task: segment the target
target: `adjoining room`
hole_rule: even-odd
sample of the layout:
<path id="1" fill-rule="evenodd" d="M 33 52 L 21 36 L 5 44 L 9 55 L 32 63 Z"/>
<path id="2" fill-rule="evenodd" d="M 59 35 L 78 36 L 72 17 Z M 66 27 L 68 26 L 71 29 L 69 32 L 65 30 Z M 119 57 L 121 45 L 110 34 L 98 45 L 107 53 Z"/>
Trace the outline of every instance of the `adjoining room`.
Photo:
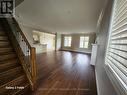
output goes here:
<path id="1" fill-rule="evenodd" d="M 50 51 L 54 51 L 55 49 L 55 34 L 48 33 L 44 32 L 36 31 L 34 29 L 33 34 L 33 45 L 36 49 L 36 53 L 41 53 Z"/>

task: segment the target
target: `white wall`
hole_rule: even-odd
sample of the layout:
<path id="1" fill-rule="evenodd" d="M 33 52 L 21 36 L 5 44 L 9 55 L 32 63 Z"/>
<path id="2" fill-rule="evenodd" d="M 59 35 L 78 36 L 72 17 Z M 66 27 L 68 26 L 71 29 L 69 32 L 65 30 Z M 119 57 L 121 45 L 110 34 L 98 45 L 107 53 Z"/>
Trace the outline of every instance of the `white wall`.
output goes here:
<path id="1" fill-rule="evenodd" d="M 22 25 L 21 23 L 20 26 L 20 27 L 22 31 L 25 35 L 28 40 L 28 42 L 29 42 L 32 47 L 33 45 L 33 33 L 32 32 L 34 29 L 30 27 Z"/>
<path id="2" fill-rule="evenodd" d="M 107 37 L 109 30 L 110 20 L 111 14 L 112 4 L 112 0 L 109 0 L 109 1 L 105 10 L 104 16 L 100 25 L 100 29 L 99 30 L 100 32 L 97 36 L 97 44 L 99 45 L 98 50 L 97 59 L 95 67 L 96 77 L 97 81 L 97 85 L 98 95 L 117 95 L 115 90 L 114 90 L 113 86 L 110 81 L 106 73 L 104 66 L 105 54 L 107 42 L 108 37 Z"/>
<path id="3" fill-rule="evenodd" d="M 61 48 L 61 34 L 57 33 L 56 36 L 56 50 L 60 50 Z"/>

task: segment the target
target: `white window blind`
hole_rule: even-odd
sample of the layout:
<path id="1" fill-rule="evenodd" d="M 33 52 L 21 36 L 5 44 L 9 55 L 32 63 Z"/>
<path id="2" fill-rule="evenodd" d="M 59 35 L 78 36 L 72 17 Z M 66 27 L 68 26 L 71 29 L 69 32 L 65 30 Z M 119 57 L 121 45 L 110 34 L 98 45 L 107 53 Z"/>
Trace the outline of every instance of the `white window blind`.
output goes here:
<path id="1" fill-rule="evenodd" d="M 112 19 L 110 32 L 109 37 L 107 50 L 106 55 L 105 61 L 106 67 L 107 65 L 109 69 L 113 75 L 114 76 L 109 76 L 112 77 L 116 77 L 111 81 L 115 81 L 115 83 L 117 83 L 115 86 L 117 85 L 120 90 L 119 90 L 121 94 L 119 95 L 127 95 L 127 0 L 115 0 L 113 16 Z"/>

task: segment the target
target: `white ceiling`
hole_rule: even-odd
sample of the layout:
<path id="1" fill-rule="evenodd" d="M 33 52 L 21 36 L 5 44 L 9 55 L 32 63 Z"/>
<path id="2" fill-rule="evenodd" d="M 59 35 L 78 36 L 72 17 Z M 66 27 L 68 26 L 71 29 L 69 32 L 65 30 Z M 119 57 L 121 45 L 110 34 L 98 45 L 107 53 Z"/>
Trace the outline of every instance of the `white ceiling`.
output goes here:
<path id="1" fill-rule="evenodd" d="M 24 2 L 19 5 L 16 9 L 16 13 L 20 20 L 24 23 L 36 26 L 48 32 L 52 32 L 67 33 L 83 33 L 96 32 L 96 26 L 99 15 L 104 5 L 104 2 L 107 0 L 24 0 Z"/>

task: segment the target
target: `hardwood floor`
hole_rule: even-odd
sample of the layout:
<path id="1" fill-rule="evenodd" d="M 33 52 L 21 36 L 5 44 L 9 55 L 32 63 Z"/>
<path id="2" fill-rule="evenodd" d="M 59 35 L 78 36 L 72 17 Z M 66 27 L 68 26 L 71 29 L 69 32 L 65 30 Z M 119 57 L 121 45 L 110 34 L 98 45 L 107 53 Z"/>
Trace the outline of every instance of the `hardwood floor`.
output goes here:
<path id="1" fill-rule="evenodd" d="M 96 92 L 96 87 L 94 71 L 94 67 L 90 66 L 90 55 L 84 54 L 76 53 L 65 51 L 59 51 L 55 52 L 51 52 L 40 54 L 37 55 L 38 73 L 38 77 L 37 88 L 36 92 L 33 93 L 33 95 L 97 95 Z"/>

